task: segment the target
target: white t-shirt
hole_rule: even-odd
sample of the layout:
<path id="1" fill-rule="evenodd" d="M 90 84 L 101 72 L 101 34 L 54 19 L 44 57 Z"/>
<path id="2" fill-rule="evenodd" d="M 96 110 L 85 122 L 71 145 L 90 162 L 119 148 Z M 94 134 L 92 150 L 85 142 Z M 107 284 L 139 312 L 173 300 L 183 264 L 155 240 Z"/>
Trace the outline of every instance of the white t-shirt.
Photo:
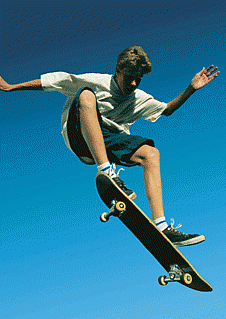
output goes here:
<path id="1" fill-rule="evenodd" d="M 158 119 L 166 108 L 167 104 L 156 100 L 150 95 L 141 90 L 137 89 L 130 95 L 124 95 L 118 87 L 114 79 L 113 75 L 104 74 L 90 73 L 79 75 L 70 74 L 63 72 L 55 72 L 53 73 L 48 73 L 41 76 L 41 81 L 43 89 L 47 91 L 58 91 L 64 94 L 68 97 L 63 110 L 62 119 L 62 129 L 65 129 L 69 110 L 72 102 L 77 92 L 84 87 L 88 87 L 92 89 L 96 96 L 99 110 L 103 120 L 105 123 L 118 131 L 130 134 L 129 127 L 131 125 L 137 120 L 141 118 L 154 122 Z"/>

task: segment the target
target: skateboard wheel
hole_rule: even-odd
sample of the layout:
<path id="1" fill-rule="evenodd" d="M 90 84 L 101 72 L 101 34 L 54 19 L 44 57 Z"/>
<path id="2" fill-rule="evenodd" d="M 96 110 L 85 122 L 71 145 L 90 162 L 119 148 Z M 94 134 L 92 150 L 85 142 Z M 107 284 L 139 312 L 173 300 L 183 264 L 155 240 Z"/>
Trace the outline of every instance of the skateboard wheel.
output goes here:
<path id="1" fill-rule="evenodd" d="M 166 276 L 160 276 L 158 279 L 159 284 L 163 286 L 164 286 L 168 284 L 168 282 L 165 282 L 165 280 Z"/>
<path id="2" fill-rule="evenodd" d="M 103 213 L 102 215 L 101 213 L 100 220 L 103 222 L 107 222 L 109 220 L 109 216 L 108 218 L 107 213 Z"/>
<path id="3" fill-rule="evenodd" d="M 125 211 L 126 207 L 125 203 L 123 202 L 117 202 L 115 208 L 117 212 L 121 212 Z"/>
<path id="4" fill-rule="evenodd" d="M 192 278 L 191 274 L 187 273 L 186 272 L 183 276 L 183 282 L 188 285 L 190 285 L 192 282 Z"/>

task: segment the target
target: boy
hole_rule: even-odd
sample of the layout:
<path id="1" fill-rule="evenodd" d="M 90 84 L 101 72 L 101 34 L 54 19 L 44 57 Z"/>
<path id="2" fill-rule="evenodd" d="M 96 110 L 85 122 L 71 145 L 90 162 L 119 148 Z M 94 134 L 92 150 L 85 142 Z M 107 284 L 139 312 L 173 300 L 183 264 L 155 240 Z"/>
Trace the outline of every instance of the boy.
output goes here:
<path id="1" fill-rule="evenodd" d="M 116 172 L 115 164 L 126 166 L 141 165 L 143 170 L 146 194 L 149 201 L 153 220 L 156 225 L 172 242 L 176 246 L 184 246 L 196 244 L 205 240 L 204 235 L 192 234 L 185 234 L 176 230 L 172 224 L 168 225 L 164 216 L 160 170 L 159 151 L 155 148 L 153 140 L 129 134 L 129 126 L 141 118 L 154 122 L 162 115 L 169 116 L 176 110 L 196 91 L 206 85 L 218 76 L 219 72 L 213 65 L 203 69 L 197 73 L 185 91 L 176 98 L 168 103 L 159 102 L 150 95 L 138 89 L 140 83 L 144 74 L 149 74 L 151 70 L 151 63 L 146 52 L 140 46 L 135 46 L 125 49 L 118 57 L 115 75 L 101 74 L 89 74 L 75 75 L 62 72 L 49 73 L 42 75 L 41 79 L 15 85 L 10 85 L 0 77 L 0 89 L 7 92 L 18 90 L 35 90 L 58 91 L 68 96 L 63 110 L 61 127 L 65 142 L 70 150 L 79 157 L 84 164 L 92 164 L 96 163 L 98 171 L 105 171 L 132 200 L 137 196 L 133 191 L 129 190 Z"/>

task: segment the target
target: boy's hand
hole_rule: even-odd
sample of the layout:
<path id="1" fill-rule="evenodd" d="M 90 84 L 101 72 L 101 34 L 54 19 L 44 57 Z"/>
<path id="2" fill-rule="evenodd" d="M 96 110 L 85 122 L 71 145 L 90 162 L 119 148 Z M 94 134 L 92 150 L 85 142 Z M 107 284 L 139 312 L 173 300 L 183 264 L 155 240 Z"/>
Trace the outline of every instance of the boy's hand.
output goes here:
<path id="1" fill-rule="evenodd" d="M 192 80 L 191 83 L 191 85 L 195 91 L 203 87 L 216 78 L 220 72 L 220 71 L 215 72 L 218 68 L 219 67 L 214 67 L 214 65 L 211 65 L 207 68 L 203 67 L 203 69 L 198 73 L 195 76 Z"/>

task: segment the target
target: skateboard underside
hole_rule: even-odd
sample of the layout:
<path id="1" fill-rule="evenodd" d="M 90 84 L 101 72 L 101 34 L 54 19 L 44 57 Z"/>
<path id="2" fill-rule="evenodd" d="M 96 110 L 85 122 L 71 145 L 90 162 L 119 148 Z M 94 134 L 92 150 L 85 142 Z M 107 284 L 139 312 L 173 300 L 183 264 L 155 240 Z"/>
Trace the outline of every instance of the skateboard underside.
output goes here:
<path id="1" fill-rule="evenodd" d="M 168 273 L 168 276 L 159 276 L 159 282 L 161 285 L 165 285 L 169 282 L 178 282 L 192 289 L 200 291 L 212 291 L 213 289 L 196 271 L 176 247 L 175 248 L 165 235 L 160 232 L 150 219 L 145 215 L 135 203 L 128 198 L 106 174 L 101 172 L 97 176 L 96 182 L 98 191 L 101 198 L 110 209 L 108 213 L 103 213 L 101 216 L 101 221 L 106 222 L 112 215 L 117 216 L 138 239 L 156 259 Z"/>

